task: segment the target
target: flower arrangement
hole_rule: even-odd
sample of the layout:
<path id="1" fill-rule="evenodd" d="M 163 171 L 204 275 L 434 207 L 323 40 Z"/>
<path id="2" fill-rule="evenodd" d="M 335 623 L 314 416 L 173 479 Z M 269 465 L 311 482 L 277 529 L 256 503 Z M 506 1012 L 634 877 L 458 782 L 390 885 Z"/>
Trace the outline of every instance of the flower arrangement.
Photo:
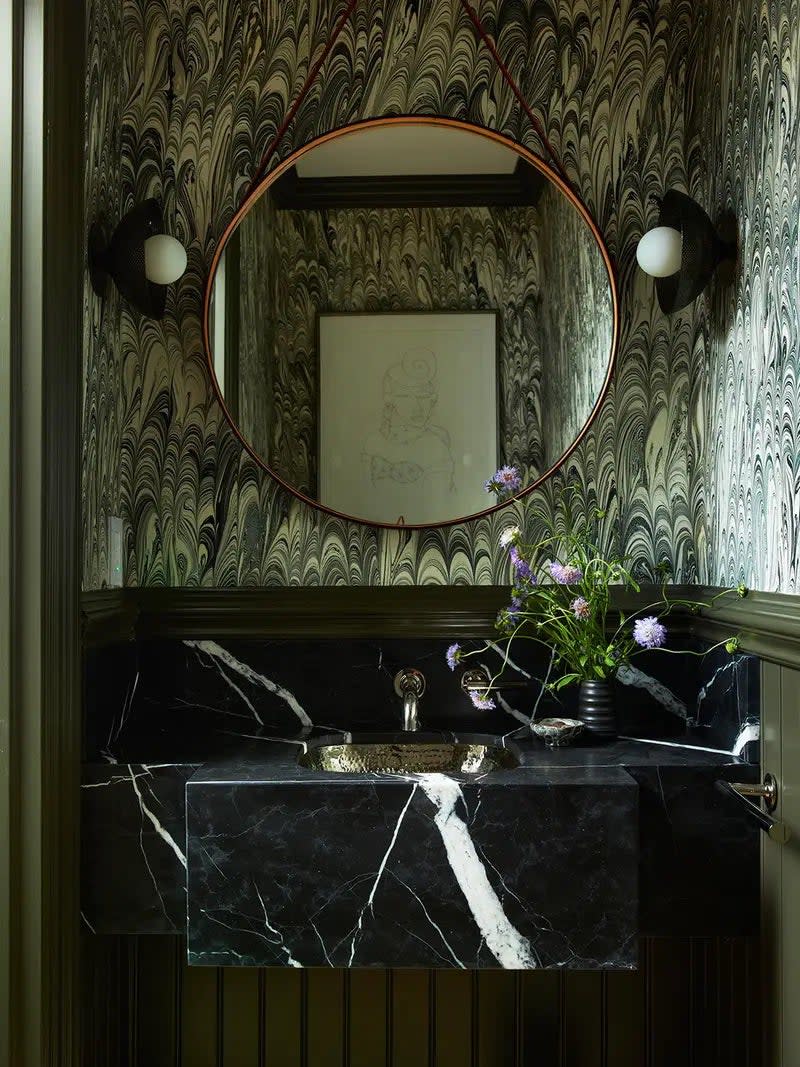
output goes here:
<path id="1" fill-rule="evenodd" d="M 610 680 L 638 654 L 655 649 L 676 654 L 706 655 L 712 648 L 700 653 L 666 648 L 668 633 L 664 620 L 679 605 L 694 611 L 711 604 L 670 597 L 667 592 L 667 568 L 661 567 L 662 581 L 658 595 L 651 603 L 627 616 L 620 614 L 618 623 L 609 625 L 612 589 L 625 589 L 638 593 L 642 591 L 622 556 L 603 554 L 588 521 L 578 524 L 573 520 L 566 493 L 562 498 L 560 531 L 554 522 L 544 538 L 535 543 L 526 543 L 518 526 L 507 527 L 500 536 L 500 546 L 507 551 L 512 572 L 511 602 L 498 615 L 497 628 L 506 640 L 505 659 L 485 690 L 470 694 L 474 705 L 483 711 L 496 707 L 490 691 L 507 664 L 512 643 L 518 639 L 533 640 L 553 651 L 553 666 L 561 674 L 547 685 L 552 690 L 589 680 Z M 502 498 L 520 487 L 521 481 L 514 467 L 502 467 L 485 484 L 487 490 Z M 446 658 L 451 670 L 469 657 L 485 652 L 489 645 L 466 653 L 457 642 L 448 648 Z M 738 637 L 731 637 L 714 645 L 734 654 L 738 646 Z M 748 592 L 742 584 L 734 590 L 723 590 L 712 599 L 733 594 L 743 597 Z M 605 513 L 596 509 L 593 513 L 595 526 Z"/>

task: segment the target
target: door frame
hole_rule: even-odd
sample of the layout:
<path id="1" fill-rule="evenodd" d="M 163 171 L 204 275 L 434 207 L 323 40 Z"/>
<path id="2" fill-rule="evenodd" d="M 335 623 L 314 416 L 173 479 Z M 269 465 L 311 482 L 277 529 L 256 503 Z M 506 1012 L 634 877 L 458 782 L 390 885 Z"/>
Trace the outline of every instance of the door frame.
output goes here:
<path id="1" fill-rule="evenodd" d="M 79 478 L 85 225 L 83 220 L 85 55 L 84 5 L 73 0 L 13 0 L 0 11 L 0 137 L 5 165 L 0 171 L 0 610 L 0 927 L 9 933 L 0 943 L 0 1061 L 23 1067 L 43 1064 L 67 1067 L 78 1064 L 80 661 Z"/>

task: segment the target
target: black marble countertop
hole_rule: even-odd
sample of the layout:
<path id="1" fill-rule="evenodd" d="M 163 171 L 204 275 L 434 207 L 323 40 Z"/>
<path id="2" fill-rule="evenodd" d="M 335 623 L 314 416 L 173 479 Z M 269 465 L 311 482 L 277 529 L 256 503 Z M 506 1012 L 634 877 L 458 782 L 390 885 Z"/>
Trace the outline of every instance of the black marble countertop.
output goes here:
<path id="1" fill-rule="evenodd" d="M 638 933 L 661 935 L 749 935 L 758 929 L 759 830 L 735 804 L 714 789 L 715 779 L 756 781 L 759 769 L 726 752 L 668 741 L 621 738 L 615 742 L 548 749 L 538 738 L 449 732 L 406 734 L 330 732 L 317 728 L 291 739 L 262 736 L 239 744 L 234 752 L 209 761 L 86 763 L 83 774 L 83 915 L 88 927 L 99 933 L 167 933 L 187 930 L 187 876 L 193 862 L 204 864 L 203 883 L 216 872 L 203 847 L 239 849 L 243 813 L 248 811 L 251 842 L 235 863 L 243 868 L 207 895 L 218 903 L 231 884 L 251 884 L 242 875 L 251 855 L 267 857 L 301 837 L 300 832 L 278 832 L 282 825 L 304 826 L 303 841 L 326 857 L 358 846 L 352 858 L 380 867 L 379 845 L 369 842 L 371 826 L 391 826 L 421 775 L 323 772 L 300 766 L 297 759 L 311 747 L 353 739 L 364 741 L 484 738 L 511 748 L 521 765 L 481 775 L 440 774 L 461 797 L 458 810 L 481 811 L 477 824 L 468 823 L 478 848 L 498 851 L 491 862 L 503 872 L 498 891 L 518 878 L 514 892 L 523 899 L 531 888 L 520 857 L 525 842 L 561 841 L 566 848 L 556 868 L 548 864 L 548 878 L 561 871 L 566 882 L 546 895 L 548 908 L 580 869 L 589 880 L 635 858 L 638 887 L 617 885 L 616 894 L 633 908 L 638 895 Z M 417 819 L 400 876 L 408 886 L 416 870 L 412 861 L 435 813 L 419 784 L 408 826 Z M 202 953 L 208 930 L 193 945 L 198 962 L 235 962 L 237 951 L 252 961 L 282 963 L 282 955 L 260 957 L 239 941 Z M 607 951 L 604 965 L 631 966 L 633 929 L 624 932 L 621 925 L 608 945 L 626 944 L 623 956 Z M 424 869 L 414 891 L 432 907 L 424 889 L 432 870 Z M 378 805 L 359 830 L 355 812 Z M 586 820 L 587 833 L 576 836 L 570 829 L 576 818 Z M 606 842 L 581 858 L 582 842 Z M 304 944 L 304 960 L 326 965 Z M 577 952 L 575 965 L 590 966 L 588 952 Z M 302 902 L 307 890 L 297 886 L 290 896 Z M 521 819 L 512 835 L 497 831 Z M 294 843 L 281 864 L 293 864 Z M 280 810 L 276 819 L 262 818 L 267 810 Z M 319 863 L 317 855 L 305 857 L 309 868 Z M 550 960 L 567 958 L 554 946 Z M 452 894 L 452 885 L 444 880 L 439 890 Z M 249 904 L 262 907 L 257 895 Z"/>
<path id="2" fill-rule="evenodd" d="M 87 703 L 82 798 L 82 913 L 87 926 L 99 934 L 187 933 L 192 962 L 212 964 L 498 966 L 632 967 L 637 934 L 727 936 L 754 933 L 758 925 L 759 829 L 732 799 L 714 790 L 715 779 L 756 781 L 759 758 L 758 661 L 697 648 L 684 659 L 647 654 L 617 678 L 616 699 L 621 739 L 551 750 L 531 735 L 530 722 L 550 715 L 575 716 L 576 692 L 552 693 L 547 686 L 553 661 L 537 646 L 522 648 L 513 664 L 492 641 L 480 653 L 488 673 L 500 665 L 515 685 L 490 712 L 473 709 L 445 661 L 447 639 L 372 640 L 179 640 L 134 642 L 99 650 L 88 657 L 85 684 Z M 439 740 L 484 735 L 516 752 L 520 766 L 481 774 L 353 774 L 322 772 L 297 763 L 308 748 L 376 734 L 382 743 L 398 729 L 401 711 L 392 683 L 397 671 L 411 663 L 426 674 L 422 732 L 401 737 L 412 742 L 435 730 Z"/>
<path id="3" fill-rule="evenodd" d="M 519 760 L 519 767 L 502 769 L 477 776 L 449 772 L 448 776 L 462 782 L 477 781 L 487 785 L 502 784 L 511 786 L 536 779 L 543 780 L 569 771 L 569 781 L 603 781 L 602 771 L 672 768 L 712 769 L 721 772 L 733 768 L 747 780 L 755 780 L 753 766 L 726 752 L 654 740 L 621 738 L 605 744 L 575 744 L 560 748 L 549 748 L 536 738 L 520 739 L 514 734 L 501 738 L 494 735 L 440 731 L 422 731 L 418 733 L 350 733 L 322 734 L 309 739 L 286 740 L 265 738 L 241 747 L 240 751 L 202 763 L 192 777 L 191 781 L 228 783 L 264 781 L 285 783 L 332 784 L 379 778 L 387 781 L 396 776 L 401 781 L 411 775 L 400 775 L 330 772 L 300 766 L 299 758 L 310 748 L 326 745 L 339 745 L 350 740 L 359 743 L 420 743 L 434 741 L 471 741 L 499 744 L 510 749 Z"/>

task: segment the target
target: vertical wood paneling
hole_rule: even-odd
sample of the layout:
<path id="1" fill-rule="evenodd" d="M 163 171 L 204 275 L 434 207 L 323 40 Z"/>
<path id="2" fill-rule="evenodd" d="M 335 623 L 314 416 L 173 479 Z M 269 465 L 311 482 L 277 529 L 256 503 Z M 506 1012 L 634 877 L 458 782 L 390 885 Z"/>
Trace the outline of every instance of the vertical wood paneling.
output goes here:
<path id="1" fill-rule="evenodd" d="M 419 969 L 398 969 L 392 971 L 392 996 L 391 1067 L 434 1067 L 430 1063 L 430 996 L 432 972 Z"/>
<path id="2" fill-rule="evenodd" d="M 691 1042 L 693 1057 L 691 1061 L 692 1067 L 696 1064 L 713 1063 L 717 1053 L 717 1026 L 715 984 L 718 976 L 716 942 L 711 939 L 694 939 L 690 949 L 690 972 L 689 976 L 691 1001 Z"/>
<path id="3" fill-rule="evenodd" d="M 781 743 L 782 755 L 781 770 L 782 818 L 793 831 L 794 836 L 786 846 L 779 846 L 770 841 L 763 846 L 781 852 L 781 908 L 780 912 L 781 976 L 781 994 L 783 1001 L 782 1034 L 782 1065 L 790 1067 L 800 1058 L 800 1011 L 797 1006 L 800 999 L 800 679 L 797 671 L 782 666 L 781 671 Z"/>
<path id="4" fill-rule="evenodd" d="M 477 1062 L 476 1067 L 497 1067 L 514 1064 L 516 1045 L 516 982 L 514 972 L 490 970 L 477 972 Z"/>
<path id="5" fill-rule="evenodd" d="M 181 1006 L 178 1002 L 178 953 L 175 939 L 167 937 L 140 937 L 138 945 L 136 1038 L 137 1044 L 137 1062 L 153 1067 L 175 1067 L 179 1042 L 178 1032 Z"/>
<path id="6" fill-rule="evenodd" d="M 435 999 L 435 1067 L 472 1067 L 473 1037 L 473 1006 L 475 982 L 475 972 L 459 970 L 442 970 L 434 973 Z"/>
<path id="7" fill-rule="evenodd" d="M 349 1042 L 349 1067 L 388 1067 L 388 1038 L 389 1028 L 387 1000 L 389 986 L 386 971 L 359 969 L 349 972 L 348 1018 L 347 1022 Z M 368 1025 L 363 1024 L 368 1020 Z"/>
<path id="8" fill-rule="evenodd" d="M 135 1004 L 135 942 L 128 938 L 83 936 L 81 944 L 82 1033 L 93 1034 L 93 1041 L 85 1044 L 81 1059 L 82 1067 L 106 1067 L 110 1064 L 124 1065 L 134 1062 L 134 1029 L 131 1024 L 132 1010 Z"/>
<path id="9" fill-rule="evenodd" d="M 783 848 L 777 846 L 762 834 L 762 912 L 761 917 L 765 991 L 764 1034 L 763 1051 L 765 1067 L 782 1067 L 781 1049 L 778 1039 L 783 1027 L 783 1001 L 781 928 Z M 762 660 L 761 675 L 762 697 L 762 770 L 773 773 L 781 786 L 775 816 L 783 819 L 783 785 L 784 781 L 781 738 L 781 720 L 783 668 Z"/>
<path id="10" fill-rule="evenodd" d="M 603 1067 L 603 1057 L 605 1021 L 602 1010 L 602 972 L 564 972 L 562 988 L 562 1067 Z"/>
<path id="11" fill-rule="evenodd" d="M 345 972 L 341 970 L 310 969 L 306 973 L 305 1047 L 305 1064 L 309 1067 L 342 1067 L 346 1062 L 345 1048 L 346 1032 Z"/>
<path id="12" fill-rule="evenodd" d="M 538 1067 L 542 1064 L 560 1064 L 562 977 L 560 971 L 538 972 L 529 971 L 520 973 L 519 1014 L 518 1018 L 520 1051 L 519 1056 L 522 1067 Z"/>
<path id="13" fill-rule="evenodd" d="M 220 1044 L 223 1064 L 227 1067 L 258 1067 L 260 1020 L 260 998 L 259 971 L 254 968 L 229 968 L 224 971 L 221 1014 L 222 1031 Z"/>
<path id="14" fill-rule="evenodd" d="M 753 1018 L 750 1012 L 750 996 L 746 983 L 741 981 L 741 976 L 749 973 L 750 942 L 731 937 L 723 943 L 720 958 L 721 991 L 719 1000 L 720 1008 L 720 1049 L 719 1053 L 720 1061 L 735 1067 L 750 1067 L 751 1061 L 750 1041 L 746 1038 L 742 1040 L 740 1033 L 751 1034 L 757 1027 L 757 1018 Z"/>
<path id="15" fill-rule="evenodd" d="M 747 970 L 742 992 L 747 1004 L 747 1010 L 745 1018 L 745 1041 L 747 1045 L 747 1067 L 760 1067 L 765 1061 L 762 1051 L 764 1040 L 764 1023 L 766 1016 L 764 1008 L 764 974 L 761 955 L 762 950 L 760 938 L 750 938 L 747 943 Z"/>
<path id="16" fill-rule="evenodd" d="M 649 1042 L 648 1067 L 673 1067 L 677 1064 L 691 1064 L 690 965 L 690 945 L 688 939 L 656 938 L 648 943 L 648 1036 Z"/>
<path id="17" fill-rule="evenodd" d="M 304 1046 L 303 1037 L 305 1014 L 305 973 L 297 970 L 273 968 L 263 971 L 264 1019 L 264 1029 L 263 1042 L 265 1067 L 302 1067 Z M 187 1061 L 183 1067 L 193 1067 Z"/>
<path id="18" fill-rule="evenodd" d="M 87 1067 L 364 1067 L 761 1067 L 760 946 L 758 939 L 655 939 L 643 943 L 638 972 L 541 972 L 392 970 L 314 970 L 187 967 L 183 941 L 167 937 L 135 938 L 93 939 L 84 961 L 83 1060 Z"/>
<path id="19" fill-rule="evenodd" d="M 181 983 L 181 1001 L 182 1005 L 180 1063 L 197 1067 L 216 1067 L 218 1060 L 219 1031 L 220 1023 L 218 1013 L 221 973 L 215 968 L 189 968 L 184 965 Z"/>
<path id="20" fill-rule="evenodd" d="M 608 1067 L 639 1067 L 646 1063 L 646 1017 L 647 1005 L 645 972 L 641 964 L 639 970 L 630 972 L 609 972 L 606 977 L 606 1009 L 607 1059 Z"/>

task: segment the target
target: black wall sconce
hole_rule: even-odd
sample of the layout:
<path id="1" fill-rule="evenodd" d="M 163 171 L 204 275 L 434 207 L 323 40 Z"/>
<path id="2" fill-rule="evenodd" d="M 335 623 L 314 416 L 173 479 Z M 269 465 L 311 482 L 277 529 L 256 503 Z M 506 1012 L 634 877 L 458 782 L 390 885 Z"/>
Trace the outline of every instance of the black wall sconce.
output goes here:
<path id="1" fill-rule="evenodd" d="M 184 273 L 187 263 L 186 251 L 179 241 L 164 233 L 163 216 L 157 200 L 151 198 L 136 206 L 124 216 L 108 242 L 101 224 L 95 223 L 90 227 L 88 252 L 90 277 L 93 290 L 100 298 L 105 295 L 108 277 L 112 278 L 122 296 L 132 305 L 145 315 L 155 319 L 163 318 L 166 299 L 166 287 L 174 282 Z"/>
<path id="2" fill-rule="evenodd" d="M 642 270 L 656 279 L 655 285 L 660 308 L 667 314 L 680 310 L 695 300 L 707 285 L 718 266 L 725 261 L 736 260 L 737 252 L 735 221 L 729 227 L 726 220 L 725 233 L 718 230 L 704 210 L 690 197 L 671 189 L 659 202 L 660 208 L 658 224 L 640 239 L 637 249 L 637 260 Z"/>

